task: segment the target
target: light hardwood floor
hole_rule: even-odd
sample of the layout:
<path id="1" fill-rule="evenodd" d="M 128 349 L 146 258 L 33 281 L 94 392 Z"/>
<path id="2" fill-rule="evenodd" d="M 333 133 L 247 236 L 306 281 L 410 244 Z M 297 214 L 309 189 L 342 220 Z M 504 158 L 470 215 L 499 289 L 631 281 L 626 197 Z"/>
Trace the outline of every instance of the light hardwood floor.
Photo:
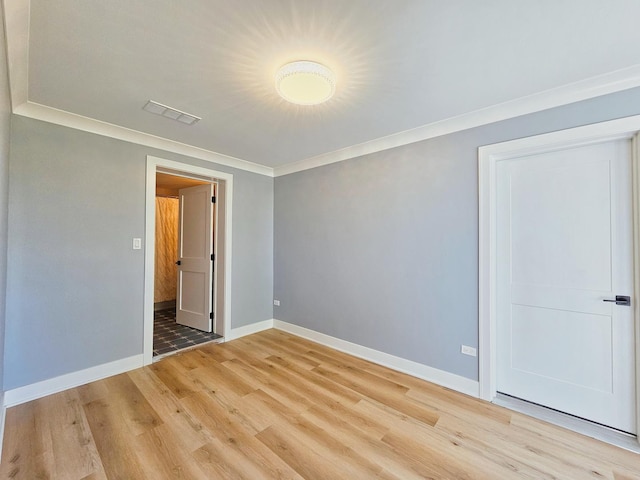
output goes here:
<path id="1" fill-rule="evenodd" d="M 152 365 L 8 409 L 0 477 L 14 479 L 248 479 L 457 479 L 640 479 L 640 456 L 327 348 L 276 330 L 269 330 L 224 344 L 209 345 L 166 358 Z"/>

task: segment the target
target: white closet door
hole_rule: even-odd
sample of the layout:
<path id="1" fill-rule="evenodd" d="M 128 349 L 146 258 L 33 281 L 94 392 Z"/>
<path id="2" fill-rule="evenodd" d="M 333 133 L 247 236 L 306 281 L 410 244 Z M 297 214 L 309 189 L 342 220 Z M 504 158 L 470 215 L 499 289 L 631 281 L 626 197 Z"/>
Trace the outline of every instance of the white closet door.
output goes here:
<path id="1" fill-rule="evenodd" d="M 504 161 L 498 164 L 498 209 L 497 228 L 498 242 L 497 391 L 635 434 L 634 332 L 632 307 L 609 302 L 618 295 L 631 297 L 633 290 L 631 183 L 631 146 L 630 141 L 620 140 Z"/>

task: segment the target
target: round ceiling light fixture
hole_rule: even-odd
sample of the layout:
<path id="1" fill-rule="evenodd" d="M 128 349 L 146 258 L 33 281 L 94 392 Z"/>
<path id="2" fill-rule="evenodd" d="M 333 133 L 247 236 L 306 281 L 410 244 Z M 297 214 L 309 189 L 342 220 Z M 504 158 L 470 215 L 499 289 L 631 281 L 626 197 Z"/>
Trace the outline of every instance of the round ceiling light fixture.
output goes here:
<path id="1" fill-rule="evenodd" d="M 325 102 L 331 98 L 335 91 L 336 83 L 335 74 L 327 67 L 321 64 L 310 61 L 296 61 L 284 65 L 277 71 L 275 79 L 276 90 L 282 98 L 292 103 L 300 105 L 316 105 Z"/>

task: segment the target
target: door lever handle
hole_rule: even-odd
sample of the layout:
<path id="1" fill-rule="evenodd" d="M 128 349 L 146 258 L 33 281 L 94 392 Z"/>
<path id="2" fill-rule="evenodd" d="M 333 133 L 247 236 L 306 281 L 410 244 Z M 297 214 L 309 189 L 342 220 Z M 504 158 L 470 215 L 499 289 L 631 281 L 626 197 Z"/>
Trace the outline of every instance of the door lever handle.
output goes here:
<path id="1" fill-rule="evenodd" d="M 174 263 L 179 266 L 181 265 L 181 261 L 179 260 Z"/>
<path id="2" fill-rule="evenodd" d="M 628 296 L 616 295 L 615 299 L 603 299 L 604 302 L 611 302 L 616 303 L 616 305 L 630 306 L 631 303 L 630 296 Z"/>

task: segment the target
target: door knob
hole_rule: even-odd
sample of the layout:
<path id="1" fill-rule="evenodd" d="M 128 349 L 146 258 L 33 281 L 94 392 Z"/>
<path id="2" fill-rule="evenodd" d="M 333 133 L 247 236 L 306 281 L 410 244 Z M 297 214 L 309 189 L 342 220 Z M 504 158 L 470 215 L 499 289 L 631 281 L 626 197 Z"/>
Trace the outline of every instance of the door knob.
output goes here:
<path id="1" fill-rule="evenodd" d="M 616 304 L 617 305 L 630 306 L 631 301 L 630 300 L 630 296 L 626 296 L 616 295 L 615 299 L 603 299 L 604 302 L 615 302 Z"/>
<path id="2" fill-rule="evenodd" d="M 174 263 L 179 266 L 181 265 L 181 261 L 179 260 Z"/>

